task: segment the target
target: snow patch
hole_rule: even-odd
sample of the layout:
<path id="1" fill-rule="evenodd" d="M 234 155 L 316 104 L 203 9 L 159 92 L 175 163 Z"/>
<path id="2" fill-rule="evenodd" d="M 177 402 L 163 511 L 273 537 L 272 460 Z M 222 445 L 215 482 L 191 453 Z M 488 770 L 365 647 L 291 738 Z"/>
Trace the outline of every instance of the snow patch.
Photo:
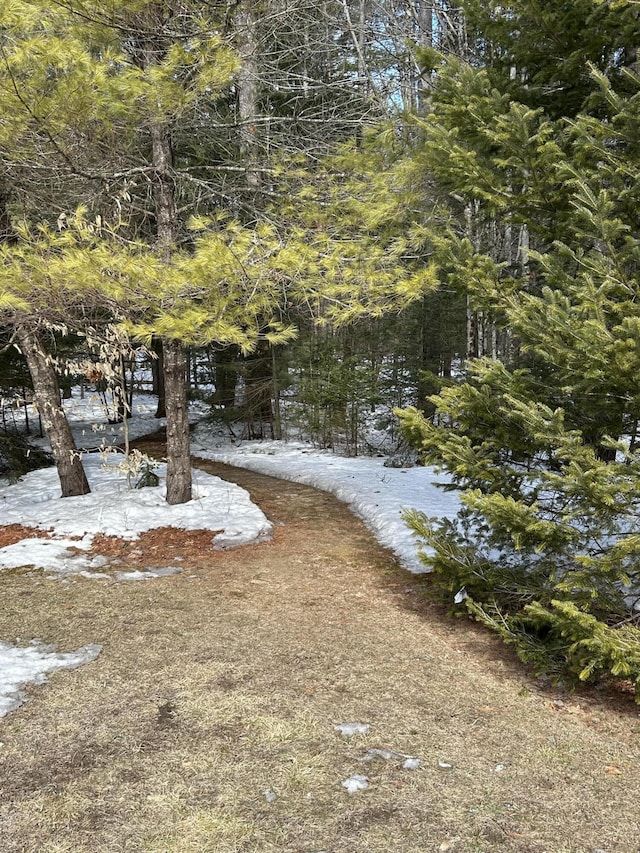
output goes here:
<path id="1" fill-rule="evenodd" d="M 134 581 L 145 580 L 174 575 L 182 573 L 182 569 L 177 567 L 169 566 L 167 567 L 148 568 L 143 570 L 119 571 L 115 573 L 116 579 L 120 581 Z"/>
<path id="2" fill-rule="evenodd" d="M 458 496 L 441 488 L 449 482 L 446 476 L 428 467 L 421 467 L 397 469 L 384 467 L 384 458 L 361 457 L 349 458 L 337 456 L 329 451 L 319 450 L 301 442 L 249 441 L 233 444 L 218 433 L 215 426 L 201 421 L 192 434 L 192 451 L 195 455 L 311 486 L 332 493 L 365 521 L 380 543 L 394 552 L 404 567 L 415 573 L 423 573 L 425 567 L 419 556 L 417 543 L 413 533 L 404 522 L 402 514 L 405 509 L 415 509 L 431 517 L 455 517 L 460 507 Z"/>
<path id="3" fill-rule="evenodd" d="M 26 700 L 22 688 L 30 683 L 42 684 L 47 681 L 46 674 L 62 669 L 75 668 L 96 659 L 103 647 L 96 644 L 87 644 L 74 652 L 66 653 L 57 653 L 54 645 L 47 645 L 36 639 L 29 646 L 21 647 L 0 642 L 0 718 L 19 706 Z"/>
<path id="4" fill-rule="evenodd" d="M 350 722 L 346 723 L 341 723 L 334 726 L 335 730 L 340 732 L 343 737 L 349 737 L 358 734 L 366 734 L 370 729 L 370 725 L 359 722 Z"/>
<path id="5" fill-rule="evenodd" d="M 171 506 L 166 503 L 166 487 L 128 489 L 124 477 L 99 453 L 83 456 L 83 463 L 92 491 L 88 495 L 62 498 L 56 468 L 43 469 L 31 472 L 16 484 L 0 486 L 0 511 L 4 524 L 16 524 L 49 531 L 49 538 L 30 538 L 0 549 L 0 570 L 33 565 L 63 577 L 102 568 L 109 562 L 102 556 L 88 557 L 76 552 L 90 549 L 97 533 L 132 540 L 138 538 L 143 531 L 166 526 L 190 530 L 212 530 L 212 548 L 229 548 L 270 539 L 272 525 L 241 487 L 200 471 L 193 471 L 193 499 L 187 503 Z M 166 475 L 166 465 L 158 463 L 156 471 L 164 482 Z"/>
<path id="6" fill-rule="evenodd" d="M 355 774 L 341 782 L 341 784 L 351 796 L 359 791 L 367 789 L 369 784 L 369 781 L 367 777 L 360 774 Z"/>

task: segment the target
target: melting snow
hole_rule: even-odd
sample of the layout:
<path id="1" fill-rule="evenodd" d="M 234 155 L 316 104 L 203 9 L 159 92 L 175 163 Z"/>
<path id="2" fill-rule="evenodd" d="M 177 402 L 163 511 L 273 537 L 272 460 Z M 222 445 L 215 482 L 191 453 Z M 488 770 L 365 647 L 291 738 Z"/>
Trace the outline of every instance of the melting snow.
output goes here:
<path id="1" fill-rule="evenodd" d="M 359 758 L 359 761 L 367 763 L 377 759 L 388 760 L 403 760 L 402 768 L 409 770 L 413 770 L 418 769 L 421 765 L 421 760 L 417 758 L 392 750 L 384 748 L 370 748 L 364 755 Z"/>
<path id="2" fill-rule="evenodd" d="M 0 718 L 24 703 L 25 698 L 21 688 L 30 682 L 40 684 L 47 682 L 46 674 L 61 669 L 78 667 L 95 659 L 103 648 L 99 645 L 89 644 L 71 653 L 57 653 L 54 645 L 46 645 L 35 639 L 28 647 L 20 647 L 0 642 Z"/>
<path id="3" fill-rule="evenodd" d="M 334 725 L 334 729 L 342 734 L 342 736 L 347 737 L 357 734 L 366 734 L 370 729 L 370 725 L 359 722 L 351 722 Z"/>
<path id="4" fill-rule="evenodd" d="M 419 558 L 417 540 L 402 519 L 403 509 L 416 509 L 432 517 L 454 517 L 460 508 L 457 494 L 441 489 L 447 482 L 447 477 L 428 467 L 397 469 L 384 467 L 384 459 L 367 457 L 348 458 L 337 456 L 328 451 L 318 450 L 300 442 L 248 441 L 235 445 L 223 440 L 210 423 L 200 422 L 192 435 L 192 451 L 195 455 L 312 486 L 330 492 L 350 506 L 352 510 L 364 520 L 381 544 L 393 550 L 405 568 L 414 573 L 425 572 L 425 567 Z"/>
<path id="5" fill-rule="evenodd" d="M 199 471 L 194 472 L 194 499 L 187 504 L 168 506 L 164 487 L 128 490 L 124 476 L 115 469 L 123 457 L 118 456 L 107 467 L 99 453 L 82 456 L 92 492 L 86 496 L 62 499 L 55 468 L 34 471 L 12 486 L 0 481 L 0 516 L 4 525 L 14 523 L 46 531 L 48 538 L 31 538 L 0 549 L 0 570 L 35 565 L 60 578 L 75 574 L 94 579 L 109 577 L 98 570 L 108 564 L 105 556 L 87 556 L 96 533 L 134 539 L 148 529 L 170 526 L 186 529 L 210 529 L 214 548 L 227 548 L 268 539 L 273 526 L 240 487 Z M 447 480 L 430 468 L 385 469 L 382 458 L 343 458 L 298 442 L 247 442 L 237 445 L 221 440 L 213 427 L 201 423 L 194 434 L 192 448 L 196 455 L 307 484 L 334 493 L 364 519 L 382 544 L 392 549 L 405 567 L 414 572 L 424 571 L 416 541 L 401 518 L 403 508 L 413 508 L 438 518 L 457 514 L 458 497 L 439 488 Z M 0 715 L 20 703 L 20 686 L 31 680 L 43 682 L 47 671 L 82 664 L 98 655 L 100 646 L 87 646 L 69 655 L 59 655 L 41 644 L 19 649 L 0 643 Z M 96 396 L 80 400 L 77 395 L 64 403 L 78 447 L 96 447 L 123 441 L 123 426 L 109 426 Z M 133 416 L 128 423 L 130 438 L 157 431 L 165 422 L 153 418 L 156 400 L 148 395 L 139 395 L 134 399 Z M 177 571 L 173 567 L 115 574 L 118 580 L 129 581 L 158 577 Z M 335 727 L 345 737 L 370 731 L 364 723 L 345 723 Z M 367 786 L 366 777 L 356 775 L 342 783 L 352 793 Z M 167 468 L 159 463 L 154 470 L 163 482 Z"/>
<path id="6" fill-rule="evenodd" d="M 368 788 L 368 778 L 360 774 L 355 774 L 341 782 L 341 785 L 346 788 L 348 793 L 352 795 L 360 791 Z"/>
<path id="7" fill-rule="evenodd" d="M 174 575 L 181 573 L 183 569 L 173 566 L 166 567 L 148 568 L 143 570 L 123 571 L 119 571 L 115 573 L 116 578 L 121 581 L 132 581 L 145 580 Z"/>
<path id="8" fill-rule="evenodd" d="M 222 549 L 269 539 L 272 526 L 260 509 L 252 502 L 245 489 L 200 471 L 193 471 L 193 499 L 187 503 L 171 506 L 165 502 L 166 490 L 162 485 L 156 488 L 128 489 L 123 476 L 113 464 L 104 461 L 101 453 L 83 456 L 83 462 L 92 491 L 87 495 L 61 499 L 56 468 L 48 468 L 28 473 L 19 483 L 0 487 L 0 513 L 4 524 L 18 524 L 52 532 L 50 539 L 30 538 L 0 549 L 0 569 L 31 565 L 64 575 L 104 567 L 105 557 L 88 558 L 74 552 L 90 549 L 96 533 L 136 540 L 143 531 L 168 526 L 190 530 L 211 529 L 213 547 Z M 158 463 L 156 471 L 164 482 L 166 465 Z"/>

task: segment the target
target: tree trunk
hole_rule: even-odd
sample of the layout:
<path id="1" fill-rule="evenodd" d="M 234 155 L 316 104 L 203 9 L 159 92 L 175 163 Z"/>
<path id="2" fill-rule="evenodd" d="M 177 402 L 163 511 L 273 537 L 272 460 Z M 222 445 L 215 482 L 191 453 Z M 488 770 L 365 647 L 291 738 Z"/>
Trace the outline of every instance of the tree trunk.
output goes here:
<path id="1" fill-rule="evenodd" d="M 167 416 L 167 502 L 172 505 L 184 503 L 192 499 L 192 486 L 190 452 L 190 443 L 185 375 L 186 365 L 185 349 L 181 342 L 174 340 L 164 340 L 163 344 L 165 392 Z"/>
<path id="2" fill-rule="evenodd" d="M 215 393 L 214 398 L 215 404 L 227 408 L 231 408 L 235 405 L 236 397 L 236 391 L 239 375 L 239 349 L 237 345 L 231 345 L 215 353 L 214 374 Z"/>
<path id="3" fill-rule="evenodd" d="M 240 121 L 240 154 L 246 170 L 247 189 L 257 191 L 260 186 L 260 174 L 256 171 L 257 159 L 258 80 L 258 59 L 257 14 L 253 0 L 241 0 L 236 11 L 237 48 L 241 59 L 241 65 L 235 80 L 237 95 L 238 116 Z"/>
<path id="4" fill-rule="evenodd" d="M 186 365 L 184 346 L 179 340 L 163 340 L 163 367 L 167 429 L 167 503 L 178 504 L 191 500 L 192 486 L 189 432 L 187 413 Z M 154 183 L 154 194 L 158 248 L 164 260 L 168 262 L 175 247 L 177 232 L 177 218 L 173 177 L 173 159 L 169 128 L 163 124 L 154 124 L 151 128 L 153 163 L 155 168 Z"/>
<path id="5" fill-rule="evenodd" d="M 173 155 L 170 138 L 170 131 L 167 125 L 163 123 L 153 123 L 150 128 L 152 144 L 153 164 L 155 170 L 153 183 L 157 244 L 164 259 L 169 260 L 175 247 L 177 229 L 176 224 L 177 215 L 175 200 L 175 191 L 173 173 Z"/>
<path id="6" fill-rule="evenodd" d="M 273 438 L 273 419 L 272 400 L 273 386 L 272 361 L 270 356 L 268 343 L 261 341 L 254 352 L 245 359 L 245 386 L 244 390 L 246 417 L 248 425 L 249 434 L 252 439 L 265 439 L 265 424 L 269 425 L 270 437 Z"/>
<path id="7" fill-rule="evenodd" d="M 162 342 L 164 390 L 167 426 L 167 503 L 174 505 L 191 500 L 192 488 L 189 434 L 187 412 L 187 394 L 185 372 L 185 351 L 182 342 L 166 338 Z M 154 211 L 156 223 L 156 246 L 160 256 L 165 263 L 169 264 L 176 247 L 178 236 L 178 215 L 176 203 L 174 161 L 171 132 L 171 119 L 151 120 L 148 127 L 152 150 Z M 152 2 L 146 7 L 148 32 L 141 42 L 144 69 L 153 70 L 166 56 L 166 45 L 162 36 L 171 15 L 167 5 L 161 2 Z M 158 414 L 162 403 L 160 398 Z"/>
<path id="8" fill-rule="evenodd" d="M 50 443 L 60 482 L 62 497 L 77 496 L 90 493 L 90 488 L 67 419 L 60 401 L 60 390 L 56 373 L 43 348 L 36 331 L 21 324 L 16 330 L 19 343 L 31 374 L 35 401 Z"/>
<path id="9" fill-rule="evenodd" d="M 157 408 L 154 417 L 159 419 L 166 417 L 165 393 L 164 380 L 164 367 L 162 343 L 157 337 L 153 337 L 151 348 L 156 357 L 151 359 L 152 381 L 152 393 L 157 395 L 158 401 Z"/>

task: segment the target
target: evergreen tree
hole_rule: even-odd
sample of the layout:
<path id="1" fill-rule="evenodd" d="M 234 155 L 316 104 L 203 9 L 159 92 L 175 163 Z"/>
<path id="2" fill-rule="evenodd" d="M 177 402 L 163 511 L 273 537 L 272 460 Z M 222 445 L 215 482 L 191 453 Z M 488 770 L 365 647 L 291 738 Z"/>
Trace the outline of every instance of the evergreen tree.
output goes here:
<path id="1" fill-rule="evenodd" d="M 638 29 L 639 24 L 637 4 L 623 0 L 619 2 L 601 2 L 597 0 L 576 0 L 560 3 L 549 0 L 515 0 L 506 4 L 495 0 L 466 0 L 463 4 L 472 48 L 476 59 L 486 67 L 494 85 L 515 100 L 533 107 L 542 107 L 551 118 L 571 117 L 589 106 L 590 96 L 598 93 L 598 87 L 589 71 L 589 66 L 606 75 L 615 91 L 632 92 L 623 69 L 631 66 L 637 61 Z"/>
<path id="2" fill-rule="evenodd" d="M 83 4 L 27 3 L 5 4 L 1 11 L 5 45 L 1 78 L 8 119 L 3 129 L 2 148 L 15 153 L 20 168 L 32 172 L 45 150 L 50 149 L 53 161 L 49 170 L 58 181 L 66 174 L 85 182 L 98 185 L 144 174 L 152 193 L 145 211 L 155 221 L 153 230 L 158 253 L 167 262 L 180 237 L 178 199 L 175 188 L 172 137 L 178 124 L 226 87 L 238 62 L 216 32 L 216 25 L 197 4 L 148 1 L 137 3 L 117 3 L 89 12 Z M 184 381 L 184 357 L 180 340 L 169 332 L 164 339 L 165 390 L 167 405 L 168 478 L 167 501 L 180 503 L 191 497 L 191 483 L 186 396 Z M 53 451 L 64 427 L 59 411 L 50 401 Z M 32 354 L 30 369 L 37 367 L 36 354 L 43 350 L 38 341 L 24 340 L 23 352 Z"/>
<path id="3" fill-rule="evenodd" d="M 493 87 L 489 73 L 453 63 L 439 65 L 433 116 L 424 125 L 423 161 L 437 173 L 443 203 L 451 199 L 430 239 L 443 273 L 466 290 L 473 307 L 488 312 L 510 337 L 502 359 L 484 358 L 469 361 L 467 379 L 432 398 L 437 417 L 430 423 L 413 409 L 400 414 L 406 430 L 429 460 L 445 468 L 462 492 L 463 510 L 454 522 L 435 523 L 412 513 L 410 523 L 431 547 L 424 561 L 437 572 L 436 584 L 513 643 L 523 658 L 560 678 L 592 679 L 605 675 L 634 680 L 640 697 L 640 671 L 635 608 L 640 592 L 640 543 L 637 513 L 640 485 L 636 437 L 640 401 L 636 381 L 640 348 L 639 282 L 640 236 L 638 217 L 640 80 L 631 68 L 612 70 L 613 81 L 591 64 L 589 110 L 561 119 L 513 100 Z M 495 232 L 527 228 L 528 241 L 516 257 L 495 251 Z"/>
<path id="4" fill-rule="evenodd" d="M 47 220 L 53 231 L 65 231 L 80 203 L 83 221 L 93 223 L 89 245 L 60 245 L 48 232 L 30 260 L 12 249 L 13 263 L 36 269 L 53 245 L 68 274 L 85 275 L 85 295 L 101 293 L 112 313 L 105 321 L 125 318 L 130 329 L 152 343 L 162 340 L 167 412 L 170 502 L 186 501 L 190 494 L 184 346 L 209 342 L 249 349 L 265 338 L 283 341 L 289 320 L 273 307 L 283 300 L 302 301 L 319 321 L 336 323 L 400 308 L 435 286 L 433 270 L 413 240 L 390 230 L 380 242 L 378 227 L 389 210 L 402 207 L 389 186 L 372 207 L 370 191 L 354 203 L 350 191 L 361 191 L 373 173 L 358 176 L 341 189 L 336 169 L 301 169 L 338 139 L 355 138 L 351 151 L 364 147 L 360 128 L 420 85 L 416 67 L 409 73 L 406 52 L 396 58 L 389 46 L 402 44 L 400 20 L 432 42 L 434 13 L 410 3 L 399 16 L 400 4 L 303 3 L 259 5 L 246 0 L 231 8 L 182 0 L 139 0 L 92 9 L 75 2 L 13 2 L 0 4 L 3 46 L 0 82 L 6 108 L 0 139 L 5 187 L 13 186 L 1 216 L 31 223 Z M 13 299 L 23 300 L 36 327 L 47 314 L 37 289 L 28 295 L 15 277 L 7 285 L 3 305 L 7 317 L 15 319 Z M 284 147 L 303 154 L 273 169 L 273 152 Z M 100 241 L 113 266 L 111 278 L 100 264 Z M 132 252 L 117 254 L 113 241 L 131 241 Z M 82 315 L 82 288 L 75 288 L 73 310 Z M 228 262 L 232 246 L 250 272 Z M 292 184 L 296 201 L 288 208 L 283 203 Z M 246 318 L 240 318 L 238 298 L 247 302 Z M 254 314 L 256 299 L 262 300 L 263 316 Z M 190 224 L 193 213 L 201 217 L 195 230 Z M 255 263 L 258 251 L 265 251 L 265 262 Z M 78 260 L 85 248 L 93 259 Z M 254 229 L 251 249 L 246 227 Z M 139 242 L 156 251 L 155 260 Z M 252 278 L 258 267 L 265 280 Z M 277 235 L 270 223 L 280 221 Z"/>
<path id="5" fill-rule="evenodd" d="M 334 139 L 352 134 L 371 109 L 371 98 L 354 78 L 349 49 L 337 46 L 336 36 L 346 25 L 337 14 L 348 5 L 328 2 L 319 8 L 300 2 L 292 10 L 274 2 L 267 11 L 248 0 L 230 8 L 185 0 L 139 0 L 89 10 L 84 3 L 15 2 L 0 5 L 3 45 L 0 84 L 7 112 L 0 136 L 5 184 L 15 188 L 7 209 L 16 219 L 41 220 L 63 227 L 78 203 L 82 203 L 100 231 L 117 222 L 119 238 L 142 239 L 154 245 L 168 270 L 174 253 L 193 248 L 193 234 L 188 225 L 190 213 L 218 216 L 221 207 L 246 224 L 259 221 L 269 198 L 278 196 L 279 189 L 271 172 L 272 151 L 283 146 L 315 155 Z M 201 304 L 178 317 L 172 307 L 160 317 L 131 299 L 127 310 L 141 312 L 129 320 L 162 340 L 167 417 L 169 502 L 182 502 L 191 496 L 183 342 L 201 340 L 199 329 L 185 331 L 184 318 L 198 315 Z M 352 240 L 351 253 L 338 268 L 338 252 L 319 239 L 312 253 L 335 290 L 349 291 L 344 265 L 354 269 L 360 260 Z M 292 248 L 281 272 L 286 278 L 298 253 Z M 171 307 L 176 293 L 170 288 L 162 298 L 157 287 L 153 294 Z M 317 301 L 317 277 L 310 268 L 299 280 L 313 283 Z M 260 324 L 268 329 L 272 319 L 270 308 Z M 225 333 L 217 343 L 233 342 L 234 335 Z M 157 331 L 151 329 L 151 316 L 157 316 Z M 46 182 L 35 180 L 36 173 L 46 175 Z M 310 44 L 324 48 L 310 54 Z M 185 306 L 185 290 L 177 302 Z M 300 232 L 288 237 L 300 241 Z M 249 325 L 255 320 L 249 307 Z"/>

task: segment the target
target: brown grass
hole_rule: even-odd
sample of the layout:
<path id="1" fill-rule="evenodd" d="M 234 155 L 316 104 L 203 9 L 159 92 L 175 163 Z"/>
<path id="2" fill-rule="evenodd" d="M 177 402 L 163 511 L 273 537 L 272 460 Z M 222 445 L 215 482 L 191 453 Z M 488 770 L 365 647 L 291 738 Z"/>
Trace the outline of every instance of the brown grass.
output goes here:
<path id="1" fill-rule="evenodd" d="M 183 574 L 141 583 L 106 581 L 48 581 L 39 573 L 16 571 L 3 574 L 0 638 L 43 638 L 66 652 L 91 641 L 104 644 L 96 662 L 51 676 L 49 684 L 31 689 L 28 703 L 0 721 L 0 850 L 4 853 L 182 853 L 260 851 L 267 853 L 413 853 L 417 851 L 547 853 L 636 853 L 639 793 L 638 709 L 629 701 L 593 694 L 566 696 L 542 689 L 490 635 L 467 623 L 446 621 L 422 596 L 421 581 L 403 573 L 355 517 L 330 496 L 300 486 L 206 463 L 207 469 L 242 482 L 277 525 L 274 543 L 215 553 L 201 534 L 161 531 L 138 546 L 109 543 L 119 567 L 177 563 Z M 400 760 L 360 762 L 368 747 L 386 747 L 423 760 L 419 771 L 403 771 Z M 357 720 L 371 724 L 370 733 L 343 739 L 334 729 L 336 723 Z M 350 797 L 339 783 L 355 772 L 369 776 L 370 788 Z M 438 768 L 440 759 L 454 765 L 449 771 Z M 278 796 L 269 804 L 267 790 Z"/>

